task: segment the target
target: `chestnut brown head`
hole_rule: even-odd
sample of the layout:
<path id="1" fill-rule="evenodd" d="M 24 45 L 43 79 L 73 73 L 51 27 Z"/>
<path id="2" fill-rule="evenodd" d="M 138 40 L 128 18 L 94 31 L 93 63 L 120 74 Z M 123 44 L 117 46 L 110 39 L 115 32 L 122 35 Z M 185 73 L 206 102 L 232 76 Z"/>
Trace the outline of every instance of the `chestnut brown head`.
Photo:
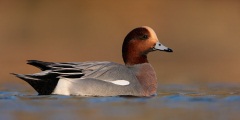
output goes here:
<path id="1" fill-rule="evenodd" d="M 154 32 L 152 28 L 146 26 L 142 26 L 134 29 L 128 33 L 124 40 L 122 47 L 122 53 L 123 59 L 126 65 L 131 65 L 144 63 L 148 62 L 147 58 L 147 54 L 152 51 L 158 50 L 162 51 L 171 52 L 173 51 L 171 49 L 166 47 L 159 42 L 155 32 Z"/>

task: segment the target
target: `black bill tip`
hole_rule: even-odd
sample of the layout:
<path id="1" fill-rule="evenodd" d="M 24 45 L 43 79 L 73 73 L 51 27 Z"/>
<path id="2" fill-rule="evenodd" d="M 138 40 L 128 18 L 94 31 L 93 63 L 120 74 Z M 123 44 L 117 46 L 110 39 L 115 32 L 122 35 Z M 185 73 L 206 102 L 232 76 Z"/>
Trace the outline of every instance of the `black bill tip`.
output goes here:
<path id="1" fill-rule="evenodd" d="M 173 52 L 173 50 L 169 48 L 164 50 L 166 52 Z"/>

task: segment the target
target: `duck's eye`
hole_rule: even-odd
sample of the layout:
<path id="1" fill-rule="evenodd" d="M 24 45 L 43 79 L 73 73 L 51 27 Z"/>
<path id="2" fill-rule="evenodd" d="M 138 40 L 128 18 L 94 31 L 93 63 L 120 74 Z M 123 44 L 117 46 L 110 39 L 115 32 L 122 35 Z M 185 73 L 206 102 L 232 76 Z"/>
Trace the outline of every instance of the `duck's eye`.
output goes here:
<path id="1" fill-rule="evenodd" d="M 142 37 L 143 39 L 147 39 L 148 37 L 148 35 L 143 35 Z"/>

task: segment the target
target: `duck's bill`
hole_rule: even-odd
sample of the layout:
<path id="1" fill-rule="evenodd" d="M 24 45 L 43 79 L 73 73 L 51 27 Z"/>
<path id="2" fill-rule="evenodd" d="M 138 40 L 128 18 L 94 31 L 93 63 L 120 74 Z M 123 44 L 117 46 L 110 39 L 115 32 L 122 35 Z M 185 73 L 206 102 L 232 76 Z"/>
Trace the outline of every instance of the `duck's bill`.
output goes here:
<path id="1" fill-rule="evenodd" d="M 153 49 L 154 50 L 158 50 L 168 52 L 173 52 L 173 50 L 163 45 L 159 42 L 157 42 Z"/>

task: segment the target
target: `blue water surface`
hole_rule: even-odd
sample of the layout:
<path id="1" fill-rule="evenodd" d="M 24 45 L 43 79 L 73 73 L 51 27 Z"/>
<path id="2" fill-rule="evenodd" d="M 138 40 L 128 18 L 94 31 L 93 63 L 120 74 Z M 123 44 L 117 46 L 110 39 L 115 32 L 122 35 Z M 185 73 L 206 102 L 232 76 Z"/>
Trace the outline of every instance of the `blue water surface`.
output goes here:
<path id="1" fill-rule="evenodd" d="M 236 85 L 214 84 L 209 84 L 203 87 L 195 85 L 176 85 L 178 84 L 163 85 L 159 86 L 158 92 L 157 96 L 140 98 L 136 97 L 87 97 L 75 96 L 53 95 L 38 96 L 32 89 L 25 89 L 24 85 L 9 85 L 2 85 L 0 91 L 0 116 L 1 120 L 17 120 L 21 119 L 25 120 L 36 119 L 49 119 L 53 120 L 80 119 L 86 120 L 87 119 L 104 119 L 102 120 L 131 119 L 141 120 L 152 119 L 157 120 L 161 119 L 166 120 L 166 119 L 177 120 L 181 119 L 188 120 L 201 120 L 205 119 L 218 120 L 238 120 L 240 117 L 240 86 Z"/>

